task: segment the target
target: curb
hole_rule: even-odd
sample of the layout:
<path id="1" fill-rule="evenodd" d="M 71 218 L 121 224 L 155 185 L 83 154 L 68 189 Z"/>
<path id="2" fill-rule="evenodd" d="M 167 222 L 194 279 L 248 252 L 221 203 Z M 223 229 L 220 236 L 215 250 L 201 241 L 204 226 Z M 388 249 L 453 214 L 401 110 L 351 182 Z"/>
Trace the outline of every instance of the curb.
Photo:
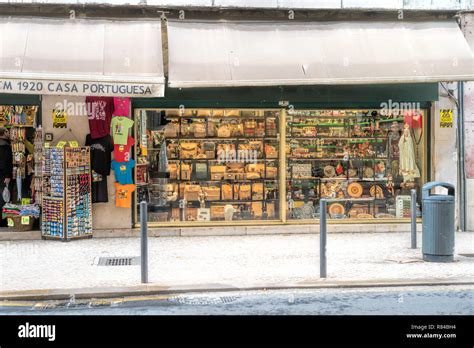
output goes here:
<path id="1" fill-rule="evenodd" d="M 328 281 L 324 279 L 319 279 L 315 281 L 305 281 L 289 284 L 258 284 L 240 287 L 227 284 L 200 284 L 177 286 L 161 286 L 157 284 L 132 286 L 126 287 L 92 288 L 52 289 L 18 291 L 0 292 L 0 307 L 8 307 L 12 306 L 22 307 L 34 305 L 34 301 L 59 301 L 73 303 L 77 300 L 90 300 L 103 299 L 95 302 L 102 304 L 114 300 L 118 302 L 127 302 L 126 298 L 130 297 L 132 301 L 147 300 L 144 296 L 162 296 L 161 300 L 170 296 L 194 292 L 216 292 L 245 291 L 299 289 L 334 289 L 400 287 L 413 286 L 431 286 L 474 285 L 474 279 L 465 280 L 441 280 L 437 279 L 409 280 L 343 281 Z"/>

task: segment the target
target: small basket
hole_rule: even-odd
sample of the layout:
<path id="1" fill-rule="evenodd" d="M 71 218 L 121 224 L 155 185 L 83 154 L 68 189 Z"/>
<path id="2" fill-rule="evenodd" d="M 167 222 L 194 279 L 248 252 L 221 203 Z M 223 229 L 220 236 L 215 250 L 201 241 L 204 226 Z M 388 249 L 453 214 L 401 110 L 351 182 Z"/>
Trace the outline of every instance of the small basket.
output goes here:
<path id="1" fill-rule="evenodd" d="M 17 232 L 29 231 L 33 230 L 33 226 L 35 219 L 35 218 L 30 216 L 29 219 L 29 223 L 27 224 L 22 224 L 21 221 L 22 217 L 20 216 L 17 216 L 13 217 L 8 217 L 5 219 L 9 219 L 13 220 L 13 226 L 9 226 L 8 228 Z"/>

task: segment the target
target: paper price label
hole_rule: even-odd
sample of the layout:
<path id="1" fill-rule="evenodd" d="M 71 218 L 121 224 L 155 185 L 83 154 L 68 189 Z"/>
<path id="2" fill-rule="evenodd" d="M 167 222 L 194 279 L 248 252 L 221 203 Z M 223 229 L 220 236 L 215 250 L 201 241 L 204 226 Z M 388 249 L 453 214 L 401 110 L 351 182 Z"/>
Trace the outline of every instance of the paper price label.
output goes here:
<path id="1" fill-rule="evenodd" d="M 440 109 L 440 127 L 443 128 L 452 128 L 453 126 L 453 110 L 451 109 Z"/>
<path id="2" fill-rule="evenodd" d="M 57 143 L 56 148 L 64 148 L 64 146 L 68 143 L 65 141 L 61 141 Z"/>
<path id="3" fill-rule="evenodd" d="M 8 227 L 14 227 L 14 223 L 13 219 L 9 218 L 8 217 L 7 222 Z"/>
<path id="4" fill-rule="evenodd" d="M 76 141 L 69 141 L 69 146 L 75 148 L 75 147 L 79 147 L 78 142 Z"/>
<path id="5" fill-rule="evenodd" d="M 31 203 L 31 199 L 29 198 L 22 198 L 21 203 L 23 205 L 27 205 Z"/>
<path id="6" fill-rule="evenodd" d="M 29 225 L 30 221 L 30 217 L 28 216 L 25 216 L 21 217 L 21 224 L 24 225 Z"/>

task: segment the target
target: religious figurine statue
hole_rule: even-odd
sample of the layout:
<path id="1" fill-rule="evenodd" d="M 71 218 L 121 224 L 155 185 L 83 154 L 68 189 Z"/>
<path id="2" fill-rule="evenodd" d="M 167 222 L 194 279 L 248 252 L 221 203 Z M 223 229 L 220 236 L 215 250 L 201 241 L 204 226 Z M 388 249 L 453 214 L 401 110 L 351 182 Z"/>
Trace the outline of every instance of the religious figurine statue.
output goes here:
<path id="1" fill-rule="evenodd" d="M 200 190 L 199 195 L 200 208 L 205 208 L 205 204 L 206 194 L 203 190 Z"/>
<path id="2" fill-rule="evenodd" d="M 399 172 L 403 177 L 404 182 L 414 181 L 414 179 L 420 177 L 420 173 L 416 163 L 415 157 L 415 153 L 414 149 L 413 140 L 410 133 L 410 128 L 408 124 L 405 123 L 403 133 L 398 143 L 399 151 Z"/>
<path id="3" fill-rule="evenodd" d="M 392 174 L 388 174 L 387 179 L 388 179 L 386 184 L 388 192 L 390 193 L 392 197 L 395 195 L 394 192 L 394 185 L 393 178 Z"/>

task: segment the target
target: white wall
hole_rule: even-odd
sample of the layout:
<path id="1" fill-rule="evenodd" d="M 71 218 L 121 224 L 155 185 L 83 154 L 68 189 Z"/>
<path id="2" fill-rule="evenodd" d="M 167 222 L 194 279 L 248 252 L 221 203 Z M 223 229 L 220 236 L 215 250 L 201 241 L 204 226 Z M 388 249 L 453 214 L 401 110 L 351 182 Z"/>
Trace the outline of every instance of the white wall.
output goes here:
<path id="1" fill-rule="evenodd" d="M 464 82 L 464 111 L 465 147 L 465 159 L 466 181 L 466 229 L 470 231 L 474 231 L 474 82 Z M 474 53 L 474 13 L 465 13 L 461 20 L 462 30 L 471 49 Z"/>
<path id="2" fill-rule="evenodd" d="M 86 136 L 89 132 L 89 126 L 86 112 L 81 112 L 77 114 L 68 115 L 68 129 L 54 129 L 52 119 L 52 110 L 57 103 L 63 104 L 66 99 L 66 103 L 74 103 L 74 105 L 84 105 L 85 101 L 85 97 L 56 96 L 43 96 L 42 103 L 42 122 L 45 133 L 53 133 L 54 137 L 53 144 L 60 140 L 77 140 L 80 145 L 84 145 Z M 108 185 L 109 203 L 99 203 L 93 204 L 93 229 L 110 229 L 131 228 L 131 209 L 115 208 L 115 190 L 114 185 L 115 179 L 113 170 L 108 178 Z M 78 111 L 82 111 L 80 107 Z M 72 128 L 72 132 L 68 131 Z"/>
<path id="3" fill-rule="evenodd" d="M 458 167 L 456 138 L 457 108 L 455 102 L 448 98 L 446 90 L 439 83 L 439 101 L 434 103 L 431 118 L 431 181 L 439 181 L 451 183 L 456 186 L 456 193 L 460 191 L 459 190 L 457 177 Z M 440 128 L 440 109 L 453 109 L 453 128 Z M 446 88 L 453 91 L 454 96 L 457 96 L 457 83 L 443 83 Z M 456 207 L 456 226 L 458 226 L 458 215 L 459 210 Z M 444 189 L 439 189 L 437 193 L 444 193 Z M 458 202 L 458 195 L 456 194 L 456 199 Z M 458 207 L 457 201 L 455 206 Z"/>

